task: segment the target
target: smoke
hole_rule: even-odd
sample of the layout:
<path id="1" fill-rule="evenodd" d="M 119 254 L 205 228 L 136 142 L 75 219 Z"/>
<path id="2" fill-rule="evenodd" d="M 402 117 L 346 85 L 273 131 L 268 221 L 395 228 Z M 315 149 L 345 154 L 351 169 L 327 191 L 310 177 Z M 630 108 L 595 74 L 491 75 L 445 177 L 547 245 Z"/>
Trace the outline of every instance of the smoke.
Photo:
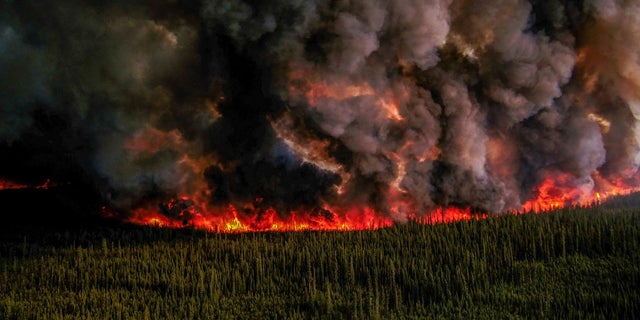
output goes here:
<path id="1" fill-rule="evenodd" d="M 124 211 L 186 197 L 203 208 L 232 204 L 243 208 L 274 208 L 282 214 L 299 209 L 371 207 L 397 220 L 441 206 L 459 206 L 494 212 L 519 209 L 547 179 L 580 191 L 579 198 L 614 186 L 635 188 L 640 157 L 640 4 L 633 1 L 597 0 L 581 2 L 564 0 L 540 1 L 401 0 L 299 1 L 210 0 L 188 5 L 172 1 L 97 2 L 65 0 L 54 5 L 6 1 L 0 4 L 0 63 L 0 177 L 26 182 L 48 179 L 68 183 L 82 183 L 94 189 L 112 207 Z"/>
<path id="2" fill-rule="evenodd" d="M 0 127 L 0 136 L 2 140 L 12 141 L 18 138 L 21 132 L 33 122 L 29 116 L 35 102 L 48 100 L 49 94 L 48 89 L 44 81 L 44 76 L 40 71 L 45 68 L 43 58 L 36 49 L 23 42 L 16 33 L 14 29 L 8 26 L 3 26 L 0 30 L 0 69 L 4 75 L 0 80 L 0 94 L 3 98 L 3 107 L 0 112 L 4 124 Z"/>

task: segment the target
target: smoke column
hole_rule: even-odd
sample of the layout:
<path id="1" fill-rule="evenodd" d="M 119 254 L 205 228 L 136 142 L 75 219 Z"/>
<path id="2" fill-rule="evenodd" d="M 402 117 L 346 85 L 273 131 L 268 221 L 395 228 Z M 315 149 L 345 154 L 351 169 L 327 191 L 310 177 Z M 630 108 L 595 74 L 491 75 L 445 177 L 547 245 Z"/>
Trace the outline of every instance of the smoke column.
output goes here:
<path id="1" fill-rule="evenodd" d="M 38 184 L 48 178 L 57 183 L 81 184 L 95 190 L 110 208 L 125 215 L 147 207 L 170 215 L 221 210 L 268 211 L 284 217 L 300 211 L 340 215 L 354 208 L 366 208 L 396 222 L 439 208 L 458 207 L 494 213 L 576 203 L 640 187 L 640 3 L 636 1 L 594 0 L 581 1 L 361 0 L 282 0 L 278 1 L 218 0 L 185 5 L 177 1 L 63 1 L 49 2 L 5 1 L 0 4 L 0 178 L 23 184 Z"/>

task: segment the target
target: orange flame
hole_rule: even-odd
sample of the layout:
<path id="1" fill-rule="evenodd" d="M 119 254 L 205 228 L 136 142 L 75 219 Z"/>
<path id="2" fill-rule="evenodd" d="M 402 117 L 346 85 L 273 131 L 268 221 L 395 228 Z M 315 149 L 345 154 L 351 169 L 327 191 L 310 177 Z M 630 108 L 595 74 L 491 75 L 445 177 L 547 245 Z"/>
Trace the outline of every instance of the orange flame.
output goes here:
<path id="1" fill-rule="evenodd" d="M 308 212 L 292 211 L 288 213 L 287 217 L 280 217 L 274 208 L 269 208 L 262 210 L 239 210 L 236 206 L 230 205 L 223 208 L 210 209 L 206 211 L 194 205 L 181 211 L 171 218 L 157 210 L 145 208 L 140 208 L 134 211 L 129 221 L 133 223 L 152 226 L 177 228 L 190 227 L 216 232 L 229 233 L 271 231 L 305 231 L 309 230 L 330 231 L 373 230 L 393 225 L 391 220 L 368 208 L 344 210 L 341 215 L 333 211 L 325 209 L 317 210 L 309 210 Z"/>
<path id="2" fill-rule="evenodd" d="M 538 187 L 534 191 L 534 196 L 523 204 L 521 211 L 528 212 L 543 212 L 563 208 L 569 206 L 591 206 L 602 202 L 611 197 L 630 194 L 630 193 L 640 191 L 640 187 L 635 187 L 627 185 L 622 178 L 617 178 L 612 181 L 605 179 L 596 171 L 591 177 L 595 183 L 595 188 L 588 187 L 583 189 L 575 185 L 569 174 L 560 173 L 554 174 L 549 173 Z"/>
<path id="3" fill-rule="evenodd" d="M 0 179 L 0 190 L 15 189 L 21 189 L 26 188 L 29 186 L 22 184 L 7 180 L 4 180 Z"/>
<path id="4" fill-rule="evenodd" d="M 347 208 L 326 206 L 322 208 L 284 212 L 278 212 L 273 208 L 259 208 L 262 201 L 256 200 L 255 204 L 209 207 L 194 198 L 183 196 L 167 203 L 158 208 L 142 207 L 135 210 L 128 221 L 137 224 L 159 227 L 178 228 L 188 227 L 221 233 L 313 231 L 340 231 L 373 230 L 389 227 L 397 222 L 390 216 L 400 216 L 393 213 L 383 213 L 366 206 L 356 206 Z M 532 197 L 517 210 L 510 213 L 517 214 L 527 212 L 539 213 L 570 206 L 589 206 L 597 204 L 612 196 L 628 194 L 640 190 L 640 188 L 627 186 L 622 179 L 607 182 L 597 171 L 592 177 L 596 188 L 590 183 L 587 188 L 576 184 L 571 175 L 563 173 L 548 173 L 535 190 Z M 488 213 L 476 213 L 471 208 L 439 207 L 425 213 L 411 213 L 403 216 L 419 223 L 428 224 L 448 223 L 487 218 Z M 391 210 L 405 210 L 412 207 L 400 199 L 391 204 Z M 390 187 L 390 191 L 399 191 Z"/>
<path id="5" fill-rule="evenodd" d="M 327 208 L 302 211 L 289 211 L 285 217 L 279 215 L 274 208 L 248 210 L 249 206 L 241 209 L 233 205 L 216 208 L 204 208 L 197 205 L 186 206 L 180 210 L 168 214 L 173 208 L 178 208 L 183 204 L 179 201 L 192 202 L 187 197 L 172 201 L 164 206 L 166 213 L 150 208 L 137 208 L 129 219 L 131 223 L 157 227 L 180 228 L 188 227 L 221 233 L 268 232 L 314 231 L 341 231 L 374 230 L 391 226 L 395 223 L 391 218 L 369 207 L 337 208 L 333 209 Z M 486 218 L 487 214 L 474 214 L 469 207 L 465 209 L 451 207 L 436 209 L 423 216 L 411 215 L 411 220 L 426 224 L 448 223 L 476 219 Z"/>

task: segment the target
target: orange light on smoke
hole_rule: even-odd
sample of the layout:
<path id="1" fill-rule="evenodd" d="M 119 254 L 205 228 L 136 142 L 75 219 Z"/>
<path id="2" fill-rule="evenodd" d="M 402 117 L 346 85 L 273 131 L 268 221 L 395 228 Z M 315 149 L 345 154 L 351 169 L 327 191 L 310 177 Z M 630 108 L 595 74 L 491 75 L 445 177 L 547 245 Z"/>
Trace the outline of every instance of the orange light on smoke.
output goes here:
<path id="1" fill-rule="evenodd" d="M 400 107 L 401 103 L 410 97 L 407 90 L 397 90 L 398 92 L 387 90 L 380 92 L 376 90 L 366 81 L 359 82 L 349 81 L 342 79 L 332 79 L 334 80 L 321 79 L 310 70 L 293 70 L 289 76 L 291 84 L 288 89 L 293 96 L 303 97 L 310 106 L 315 107 L 320 106 L 324 100 L 341 101 L 361 97 L 369 97 L 373 98 L 373 106 L 385 112 L 387 118 L 393 121 L 401 121 L 405 119 L 401 114 Z"/>

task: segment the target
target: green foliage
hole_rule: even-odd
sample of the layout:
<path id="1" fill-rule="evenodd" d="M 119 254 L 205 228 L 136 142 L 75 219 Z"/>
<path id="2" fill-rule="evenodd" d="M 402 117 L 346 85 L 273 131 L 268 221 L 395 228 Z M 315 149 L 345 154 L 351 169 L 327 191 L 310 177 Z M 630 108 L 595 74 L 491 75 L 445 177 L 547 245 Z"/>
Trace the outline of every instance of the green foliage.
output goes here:
<path id="1" fill-rule="evenodd" d="M 485 319 L 524 318 L 600 318 L 615 319 L 640 318 L 640 210 L 611 209 L 567 209 L 547 214 L 508 216 L 433 226 L 409 223 L 375 231 L 230 234 L 208 234 L 200 231 L 106 226 L 87 229 L 50 230 L 24 227 L 5 231 L 0 243 L 0 319 L 337 319 L 476 318 Z"/>

